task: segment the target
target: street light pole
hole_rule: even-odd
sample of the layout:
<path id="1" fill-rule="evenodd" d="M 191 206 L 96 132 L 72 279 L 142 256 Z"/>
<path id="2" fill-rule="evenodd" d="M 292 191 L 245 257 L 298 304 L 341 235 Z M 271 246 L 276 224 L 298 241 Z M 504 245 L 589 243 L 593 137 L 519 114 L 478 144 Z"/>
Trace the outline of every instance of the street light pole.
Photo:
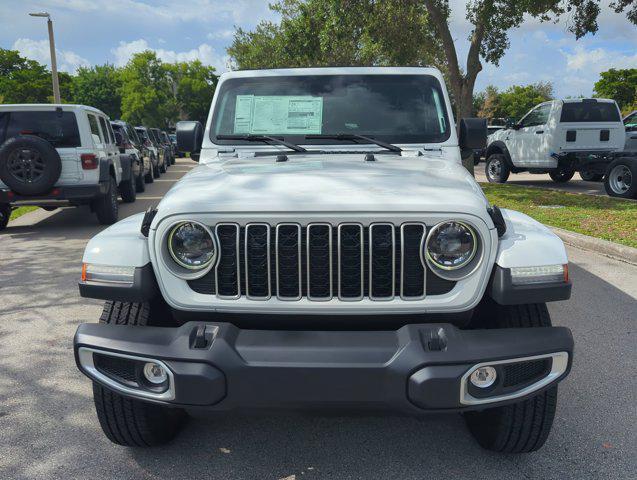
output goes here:
<path id="1" fill-rule="evenodd" d="M 49 39 L 51 62 L 52 77 L 53 93 L 54 103 L 58 104 L 61 103 L 58 74 L 57 69 L 56 55 L 53 28 L 53 24 L 49 13 L 45 12 L 39 12 L 37 13 L 29 13 L 30 16 L 47 18 L 47 23 Z"/>

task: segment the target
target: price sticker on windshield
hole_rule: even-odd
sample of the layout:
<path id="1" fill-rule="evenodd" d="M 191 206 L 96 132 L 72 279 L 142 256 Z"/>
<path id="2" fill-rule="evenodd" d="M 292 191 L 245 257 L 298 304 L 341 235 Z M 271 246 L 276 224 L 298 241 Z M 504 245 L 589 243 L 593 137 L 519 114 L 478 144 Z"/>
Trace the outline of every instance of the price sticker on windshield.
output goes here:
<path id="1" fill-rule="evenodd" d="M 234 129 L 234 134 L 289 134 L 293 135 L 316 134 L 321 134 L 322 126 L 323 98 L 310 96 L 270 96 L 238 95 L 236 99 Z"/>

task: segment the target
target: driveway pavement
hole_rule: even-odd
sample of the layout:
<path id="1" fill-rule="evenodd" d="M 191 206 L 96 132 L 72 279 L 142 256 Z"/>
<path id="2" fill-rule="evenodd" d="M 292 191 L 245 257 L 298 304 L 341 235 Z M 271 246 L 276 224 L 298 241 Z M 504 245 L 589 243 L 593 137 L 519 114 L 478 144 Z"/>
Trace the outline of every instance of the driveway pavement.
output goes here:
<path id="1" fill-rule="evenodd" d="M 0 237 L 0 472 L 0 479 L 259 479 L 473 479 L 637 479 L 636 340 L 637 268 L 592 253 L 569 249 L 574 287 L 572 301 L 550 304 L 554 324 L 571 327 L 576 341 L 576 356 L 571 376 L 561 385 L 558 410 L 552 434 L 542 451 L 525 455 L 496 455 L 483 450 L 471 439 L 459 415 L 414 419 L 405 417 L 347 413 L 337 415 L 289 413 L 270 415 L 239 413 L 194 417 L 172 445 L 151 449 L 128 449 L 110 444 L 100 430 L 93 408 L 90 382 L 76 370 L 72 353 L 72 336 L 79 322 L 96 322 L 101 310 L 100 302 L 79 298 L 77 288 L 82 252 L 87 240 L 102 228 L 88 212 L 70 209 L 43 216 L 33 215 L 11 225 Z M 122 205 L 123 216 L 144 210 L 162 196 L 172 183 L 194 164 L 182 159 L 132 205 Z"/>
<path id="2" fill-rule="evenodd" d="M 525 173 L 511 174 L 506 184 L 512 184 L 524 186 L 531 186 L 577 193 L 581 193 L 606 196 L 603 182 L 591 182 L 581 180 L 577 172 L 569 182 L 563 183 L 557 183 L 552 180 L 548 174 L 533 174 L 526 172 Z M 484 182 L 488 181 L 485 175 L 485 164 L 482 160 L 475 168 L 475 176 L 477 181 Z"/>

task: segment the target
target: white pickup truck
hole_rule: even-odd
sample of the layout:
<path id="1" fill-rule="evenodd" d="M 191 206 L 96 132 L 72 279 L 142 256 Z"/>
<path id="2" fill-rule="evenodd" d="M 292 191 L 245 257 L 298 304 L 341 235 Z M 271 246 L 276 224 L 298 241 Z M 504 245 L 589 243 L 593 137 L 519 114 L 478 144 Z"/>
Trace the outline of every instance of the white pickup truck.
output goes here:
<path id="1" fill-rule="evenodd" d="M 505 183 L 511 173 L 529 172 L 542 174 L 548 173 L 555 182 L 568 182 L 577 171 L 584 180 L 601 181 L 604 177 L 607 194 L 614 196 L 634 198 L 637 193 L 637 186 L 630 180 L 637 175 L 636 159 L 622 154 L 625 144 L 625 130 L 617 104 L 611 99 L 581 99 L 553 100 L 539 104 L 527 113 L 519 122 L 508 124 L 506 128 L 493 133 L 488 139 L 485 171 L 488 181 L 494 183 Z"/>

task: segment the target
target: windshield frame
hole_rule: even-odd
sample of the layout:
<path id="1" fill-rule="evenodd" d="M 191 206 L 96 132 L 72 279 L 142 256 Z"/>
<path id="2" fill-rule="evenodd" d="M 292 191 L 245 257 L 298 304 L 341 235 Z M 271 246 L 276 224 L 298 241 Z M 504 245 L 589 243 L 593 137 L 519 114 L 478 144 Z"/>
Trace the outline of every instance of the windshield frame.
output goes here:
<path id="1" fill-rule="evenodd" d="M 434 141 L 425 137 L 403 141 L 399 139 L 387 138 L 389 135 L 378 135 L 366 132 L 358 134 L 380 140 L 386 143 L 401 145 L 424 145 L 431 144 L 436 145 L 445 143 L 451 139 L 454 128 L 453 115 L 450 121 L 450 113 L 447 105 L 448 99 L 443 83 L 434 75 L 430 73 L 408 73 L 402 74 L 380 73 L 366 73 L 362 72 L 353 74 L 343 73 L 319 74 L 314 72 L 306 74 L 300 75 L 289 74 L 247 77 L 231 77 L 219 83 L 217 91 L 215 95 L 213 109 L 210 116 L 208 137 L 213 144 L 219 146 L 254 146 L 254 142 L 239 140 L 220 140 L 215 133 L 216 122 L 222 107 L 224 93 L 236 83 L 253 80 L 273 79 L 284 80 L 302 77 L 363 77 L 406 78 L 427 77 L 427 81 L 432 82 L 432 86 L 436 89 L 442 106 L 441 110 L 444 116 L 444 121 L 446 125 L 446 132 Z M 312 146 L 328 145 L 332 146 L 337 145 L 343 148 L 366 145 L 377 146 L 376 144 L 362 140 L 352 141 L 350 143 L 328 138 L 306 138 L 306 134 L 274 134 L 269 135 L 297 145 Z M 327 136 L 331 133 L 324 132 Z M 219 136 L 225 136 L 221 132 Z"/>

